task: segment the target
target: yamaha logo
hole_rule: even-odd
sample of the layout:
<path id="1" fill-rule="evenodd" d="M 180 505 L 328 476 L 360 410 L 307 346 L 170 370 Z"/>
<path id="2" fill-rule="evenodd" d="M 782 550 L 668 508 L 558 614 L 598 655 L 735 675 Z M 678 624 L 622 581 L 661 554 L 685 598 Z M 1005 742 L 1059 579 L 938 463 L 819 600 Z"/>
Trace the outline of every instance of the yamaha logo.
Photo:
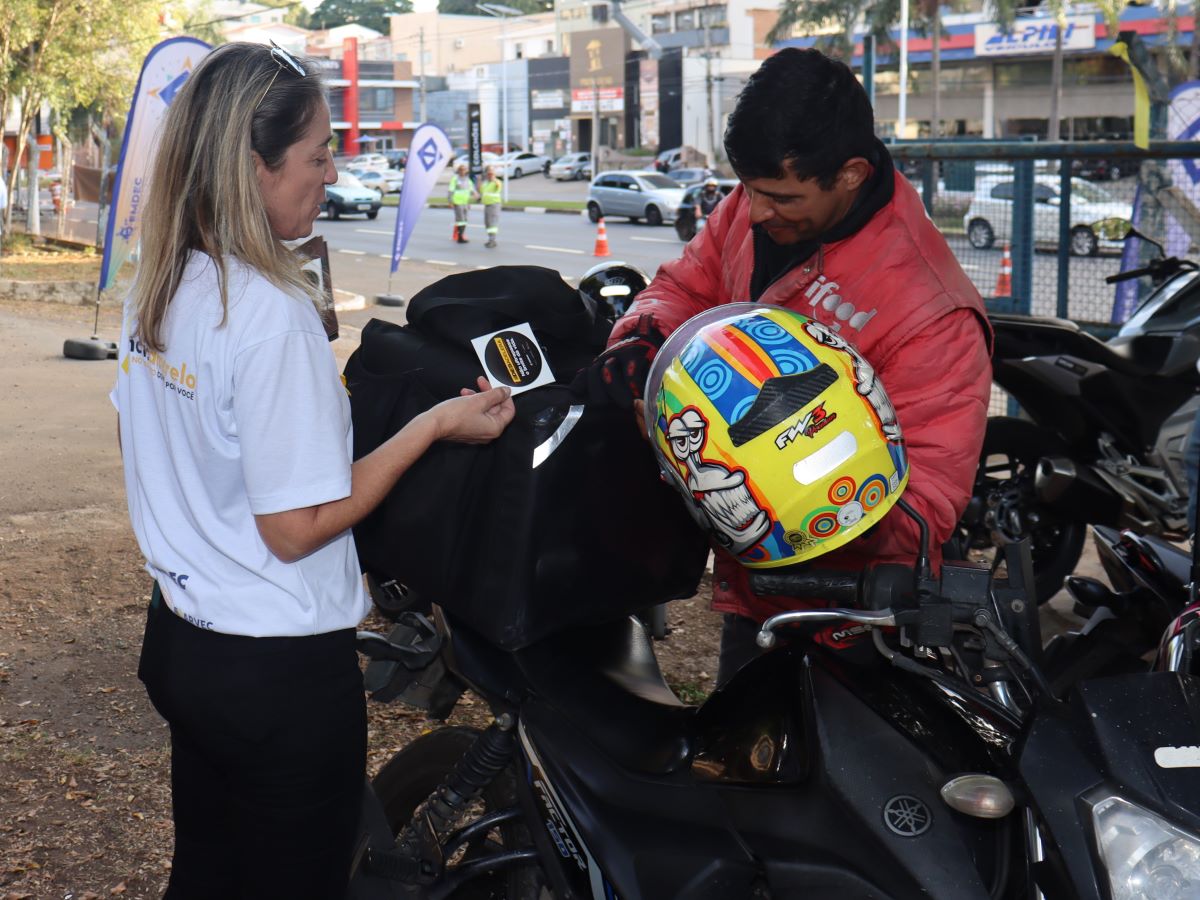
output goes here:
<path id="1" fill-rule="evenodd" d="M 910 795 L 897 795 L 886 802 L 883 811 L 883 819 L 889 830 L 902 837 L 915 837 L 927 831 L 932 826 L 932 815 L 928 806 L 922 801 Z"/>

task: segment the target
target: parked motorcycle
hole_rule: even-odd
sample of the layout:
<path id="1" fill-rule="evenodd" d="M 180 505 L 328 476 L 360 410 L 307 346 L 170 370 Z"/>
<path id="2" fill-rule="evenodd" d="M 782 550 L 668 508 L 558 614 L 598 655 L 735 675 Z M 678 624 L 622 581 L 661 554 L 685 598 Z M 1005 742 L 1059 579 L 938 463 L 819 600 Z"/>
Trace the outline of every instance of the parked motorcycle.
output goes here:
<path id="1" fill-rule="evenodd" d="M 1017 401 L 1028 418 L 1003 417 L 989 418 L 973 496 L 958 525 L 960 551 L 987 551 L 1027 537 L 1031 542 L 1039 603 L 1050 598 L 1078 563 L 1089 522 L 1179 539 L 1187 528 L 1187 483 L 1183 466 L 1184 446 L 1198 407 L 1200 340 L 1200 280 L 1195 263 L 1173 257 L 1154 260 L 1147 266 L 1108 277 L 1110 283 L 1148 276 L 1157 285 L 1112 339 L 1101 341 L 1067 320 L 1006 315 L 989 316 L 995 330 L 994 380 Z"/>
<path id="2" fill-rule="evenodd" d="M 466 685 L 490 704 L 496 718 L 484 731 L 445 726 L 412 742 L 382 769 L 373 785 L 396 843 L 365 849 L 359 861 L 363 876 L 387 874 L 405 897 L 606 898 L 986 898 L 1069 897 L 1132 900 L 1184 896 L 1200 879 L 1200 771 L 1154 765 L 1157 750 L 1190 747 L 1200 732 L 1195 680 L 1175 673 L 1142 673 L 1083 683 L 1065 704 L 1054 700 L 1039 667 L 1040 644 L 1027 541 L 1005 546 L 1006 578 L 971 563 L 947 563 L 939 580 L 904 566 L 885 566 L 867 573 L 755 573 L 753 586 L 762 593 L 831 598 L 854 606 L 782 613 L 764 623 L 759 643 L 772 649 L 748 665 L 697 709 L 680 703 L 666 686 L 642 627 L 631 620 L 563 630 L 519 651 L 503 651 L 449 612 L 441 619 L 443 683 L 453 693 Z M 806 632 L 832 623 L 868 630 L 875 651 L 866 660 L 818 646 Z"/>
<path id="3" fill-rule="evenodd" d="M 1074 601 L 1074 612 L 1086 620 L 1082 628 L 1053 636 L 1044 650 L 1044 669 L 1056 695 L 1062 696 L 1071 686 L 1084 679 L 1112 674 L 1147 671 L 1149 657 L 1159 645 L 1165 631 L 1187 605 L 1191 565 L 1189 553 L 1178 545 L 1153 535 L 1140 535 L 1103 526 L 1092 526 L 1093 542 L 1111 586 L 1094 578 L 1071 575 L 1064 584 Z"/>

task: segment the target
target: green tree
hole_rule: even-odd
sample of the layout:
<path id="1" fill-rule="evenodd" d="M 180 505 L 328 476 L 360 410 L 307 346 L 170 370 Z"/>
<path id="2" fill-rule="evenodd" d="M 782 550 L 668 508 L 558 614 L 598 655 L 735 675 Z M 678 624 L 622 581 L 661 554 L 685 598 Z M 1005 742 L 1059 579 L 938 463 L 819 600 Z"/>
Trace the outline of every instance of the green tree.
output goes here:
<path id="1" fill-rule="evenodd" d="M 95 105 L 105 109 L 127 108 L 144 55 L 161 35 L 163 4 L 154 0 L 90 0 L 86 4 L 73 0 L 5 0 L 0 6 L 0 120 L 4 119 L 14 103 L 19 110 L 16 146 L 23 147 L 38 113 L 47 105 L 53 115 L 64 119 L 75 107 Z M 17 171 L 15 165 L 9 182 L 10 194 L 15 185 Z"/>
<path id="2" fill-rule="evenodd" d="M 481 0 L 440 0 L 439 7 L 439 12 L 449 14 L 472 15 L 487 15 L 480 11 L 476 4 Z M 526 14 L 532 14 L 553 11 L 553 0 L 509 0 L 502 0 L 502 4 L 517 9 Z"/>
<path id="3" fill-rule="evenodd" d="M 323 0 L 320 6 L 300 22 L 303 26 L 314 29 L 326 29 L 348 24 L 357 24 L 386 34 L 390 33 L 389 16 L 410 12 L 412 8 L 411 0 Z"/>

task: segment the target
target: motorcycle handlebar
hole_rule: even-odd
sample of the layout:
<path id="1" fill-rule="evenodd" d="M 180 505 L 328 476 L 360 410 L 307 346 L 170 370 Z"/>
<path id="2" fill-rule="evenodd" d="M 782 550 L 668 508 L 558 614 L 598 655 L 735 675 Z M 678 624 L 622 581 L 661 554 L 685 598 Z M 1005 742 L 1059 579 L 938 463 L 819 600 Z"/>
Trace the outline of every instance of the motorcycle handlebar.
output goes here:
<path id="1" fill-rule="evenodd" d="M 1152 260 L 1148 265 L 1110 275 L 1105 278 L 1106 284 L 1112 284 L 1147 276 L 1164 278 L 1189 266 L 1184 261 L 1176 257 L 1167 257 L 1169 258 Z"/>
<path id="2" fill-rule="evenodd" d="M 861 604 L 862 596 L 861 586 L 862 574 L 829 570 L 811 570 L 802 572 L 786 573 L 754 572 L 750 574 L 750 586 L 756 595 L 778 595 L 802 599 L 819 600 L 853 606 Z"/>
<path id="3" fill-rule="evenodd" d="M 756 594 L 776 595 L 808 600 L 818 600 L 835 605 L 850 606 L 876 610 L 907 606 L 904 598 L 912 596 L 915 586 L 915 573 L 911 567 L 900 564 L 883 564 L 857 572 L 814 569 L 805 569 L 793 572 L 755 572 L 750 574 L 750 587 Z"/>

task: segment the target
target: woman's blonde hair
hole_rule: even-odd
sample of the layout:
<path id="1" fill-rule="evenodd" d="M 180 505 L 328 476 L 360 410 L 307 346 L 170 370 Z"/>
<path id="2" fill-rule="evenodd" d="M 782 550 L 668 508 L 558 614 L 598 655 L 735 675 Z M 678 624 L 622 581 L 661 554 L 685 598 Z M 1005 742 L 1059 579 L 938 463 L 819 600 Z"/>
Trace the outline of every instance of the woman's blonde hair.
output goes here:
<path id="1" fill-rule="evenodd" d="M 325 87 L 312 60 L 296 59 L 307 74 L 303 77 L 267 45 L 230 43 L 211 51 L 191 74 L 169 107 L 147 188 L 138 271 L 133 290 L 138 338 L 155 351 L 165 352 L 162 329 L 167 309 L 179 285 L 191 251 L 201 251 L 210 256 L 217 269 L 223 321 L 228 307 L 226 257 L 233 256 L 286 292 L 320 301 L 320 294 L 300 268 L 303 261 L 272 234 L 255 169 L 253 152 L 261 158 L 268 169 L 278 170 L 289 147 L 300 139 L 326 102 Z"/>

